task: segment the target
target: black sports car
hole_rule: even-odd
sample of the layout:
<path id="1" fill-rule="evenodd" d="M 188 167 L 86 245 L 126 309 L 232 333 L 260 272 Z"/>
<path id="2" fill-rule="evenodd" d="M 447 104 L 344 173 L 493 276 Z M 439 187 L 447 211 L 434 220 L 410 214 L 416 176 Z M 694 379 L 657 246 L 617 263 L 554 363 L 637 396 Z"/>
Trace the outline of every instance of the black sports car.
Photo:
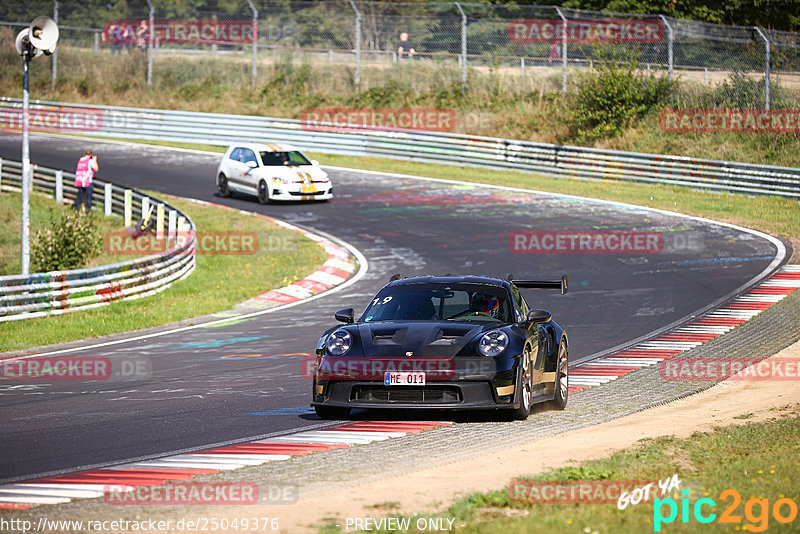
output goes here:
<path id="1" fill-rule="evenodd" d="M 564 409 L 568 396 L 568 342 L 566 332 L 546 311 L 530 309 L 519 288 L 552 288 L 567 292 L 566 274 L 559 281 L 514 280 L 510 275 L 506 280 L 474 276 L 430 276 L 407 278 L 396 276 L 377 293 L 358 320 L 354 320 L 354 309 L 348 308 L 337 311 L 334 318 L 345 324 L 328 329 L 317 343 L 312 405 L 320 417 L 328 419 L 346 418 L 352 408 L 463 409 L 497 409 L 510 418 L 527 419 L 533 403 L 548 402 L 553 409 Z"/>

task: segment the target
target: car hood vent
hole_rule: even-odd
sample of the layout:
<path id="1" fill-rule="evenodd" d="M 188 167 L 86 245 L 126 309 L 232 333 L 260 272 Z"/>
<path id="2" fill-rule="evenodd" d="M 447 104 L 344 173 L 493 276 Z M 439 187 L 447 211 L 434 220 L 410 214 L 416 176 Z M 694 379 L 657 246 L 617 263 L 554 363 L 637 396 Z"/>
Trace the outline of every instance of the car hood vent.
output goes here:
<path id="1" fill-rule="evenodd" d="M 406 322 L 362 324 L 358 326 L 365 355 L 377 357 L 433 357 L 454 356 L 480 332 L 483 327 L 469 324 L 457 324 L 434 321 L 410 321 Z"/>

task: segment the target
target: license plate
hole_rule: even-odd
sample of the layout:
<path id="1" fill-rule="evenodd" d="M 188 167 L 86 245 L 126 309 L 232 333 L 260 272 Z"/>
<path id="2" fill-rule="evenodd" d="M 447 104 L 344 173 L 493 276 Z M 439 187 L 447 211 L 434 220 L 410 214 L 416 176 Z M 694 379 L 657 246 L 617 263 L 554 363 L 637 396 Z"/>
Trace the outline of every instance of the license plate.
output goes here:
<path id="1" fill-rule="evenodd" d="M 386 386 L 407 385 L 425 386 L 426 376 L 425 372 L 385 372 L 384 383 Z"/>

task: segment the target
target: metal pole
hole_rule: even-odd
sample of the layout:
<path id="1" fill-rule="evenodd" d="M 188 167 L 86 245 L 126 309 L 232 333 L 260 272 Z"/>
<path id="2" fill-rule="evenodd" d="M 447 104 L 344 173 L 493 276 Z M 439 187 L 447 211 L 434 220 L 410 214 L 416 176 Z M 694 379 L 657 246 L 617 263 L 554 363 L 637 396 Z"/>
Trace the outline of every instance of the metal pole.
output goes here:
<path id="1" fill-rule="evenodd" d="M 674 44 L 674 31 L 672 27 L 668 22 L 665 16 L 660 15 L 661 20 L 668 31 L 668 74 L 670 85 L 670 89 L 671 101 L 675 100 L 674 99 L 673 74 L 674 62 L 674 54 L 673 50 Z"/>
<path id="2" fill-rule="evenodd" d="M 759 27 L 754 27 L 765 43 L 765 109 L 770 110 L 770 61 L 771 43 L 767 37 Z"/>
<path id="3" fill-rule="evenodd" d="M 154 7 L 150 0 L 146 0 L 149 10 L 149 37 L 147 45 L 147 64 L 146 83 L 149 88 L 152 84 L 152 53 L 151 51 L 154 38 Z"/>
<path id="4" fill-rule="evenodd" d="M 355 42 L 356 65 L 355 72 L 355 84 L 360 85 L 360 72 L 361 50 L 361 15 L 354 1 L 355 0 L 349 0 L 349 2 L 356 15 Z"/>
<path id="5" fill-rule="evenodd" d="M 51 83 L 54 88 L 56 82 L 57 76 L 57 55 L 58 53 L 56 48 L 53 53 L 51 59 L 52 75 L 52 79 Z M 58 24 L 59 6 L 58 0 L 54 0 L 54 7 L 53 18 L 56 24 Z"/>
<path id="6" fill-rule="evenodd" d="M 459 2 L 454 3 L 462 16 L 461 29 L 461 57 L 462 79 L 462 90 L 466 89 L 467 79 L 467 18 Z"/>
<path id="7" fill-rule="evenodd" d="M 559 7 L 554 7 L 562 21 L 563 34 L 562 39 L 562 93 L 566 94 L 567 90 L 567 33 L 568 29 L 567 24 L 567 20 Z"/>
<path id="8" fill-rule="evenodd" d="M 252 24 L 253 28 L 252 29 L 253 36 L 252 37 L 252 80 L 254 84 L 257 78 L 257 51 L 258 29 L 258 12 L 252 0 L 247 0 L 253 15 Z"/>
<path id="9" fill-rule="evenodd" d="M 21 273 L 24 277 L 29 274 L 29 262 L 30 258 L 29 235 L 30 230 L 29 209 L 30 156 L 29 151 L 29 64 L 31 57 L 31 48 L 29 44 L 22 53 L 23 61 L 23 106 L 22 129 L 22 175 L 21 179 L 22 191 L 21 241 Z"/>

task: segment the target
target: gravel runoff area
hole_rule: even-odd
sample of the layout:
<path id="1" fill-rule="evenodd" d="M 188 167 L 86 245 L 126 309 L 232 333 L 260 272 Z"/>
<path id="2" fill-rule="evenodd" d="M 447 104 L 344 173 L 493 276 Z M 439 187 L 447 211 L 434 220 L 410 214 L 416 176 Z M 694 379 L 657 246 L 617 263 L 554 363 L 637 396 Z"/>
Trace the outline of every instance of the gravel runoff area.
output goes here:
<path id="1" fill-rule="evenodd" d="M 714 382 L 663 381 L 656 365 L 635 372 L 606 384 L 572 395 L 565 412 L 539 412 L 521 422 L 486 422 L 476 418 L 470 418 L 456 425 L 366 445 L 328 451 L 194 479 L 256 482 L 266 494 L 265 487 L 290 486 L 298 489 L 300 500 L 315 498 L 362 483 L 390 478 L 404 472 L 419 471 L 523 445 L 537 446 L 535 442 L 556 435 L 610 421 L 695 394 L 713 386 Z M 766 358 L 800 340 L 800 290 L 795 292 L 739 327 L 682 355 L 689 358 Z M 39 506 L 30 510 L 13 512 L 10 516 L 35 519 L 39 517 L 96 519 L 122 517 L 132 518 L 143 517 L 167 518 L 212 515 L 251 515 L 250 507 L 241 511 L 213 509 L 196 506 L 186 508 L 168 507 L 109 506 L 101 499 L 89 499 L 56 506 Z M 452 419 L 452 414 L 433 412 L 422 417 L 429 420 Z M 272 506 L 262 506 L 259 515 L 267 515 Z M 376 509 L 376 516 L 384 513 Z"/>

